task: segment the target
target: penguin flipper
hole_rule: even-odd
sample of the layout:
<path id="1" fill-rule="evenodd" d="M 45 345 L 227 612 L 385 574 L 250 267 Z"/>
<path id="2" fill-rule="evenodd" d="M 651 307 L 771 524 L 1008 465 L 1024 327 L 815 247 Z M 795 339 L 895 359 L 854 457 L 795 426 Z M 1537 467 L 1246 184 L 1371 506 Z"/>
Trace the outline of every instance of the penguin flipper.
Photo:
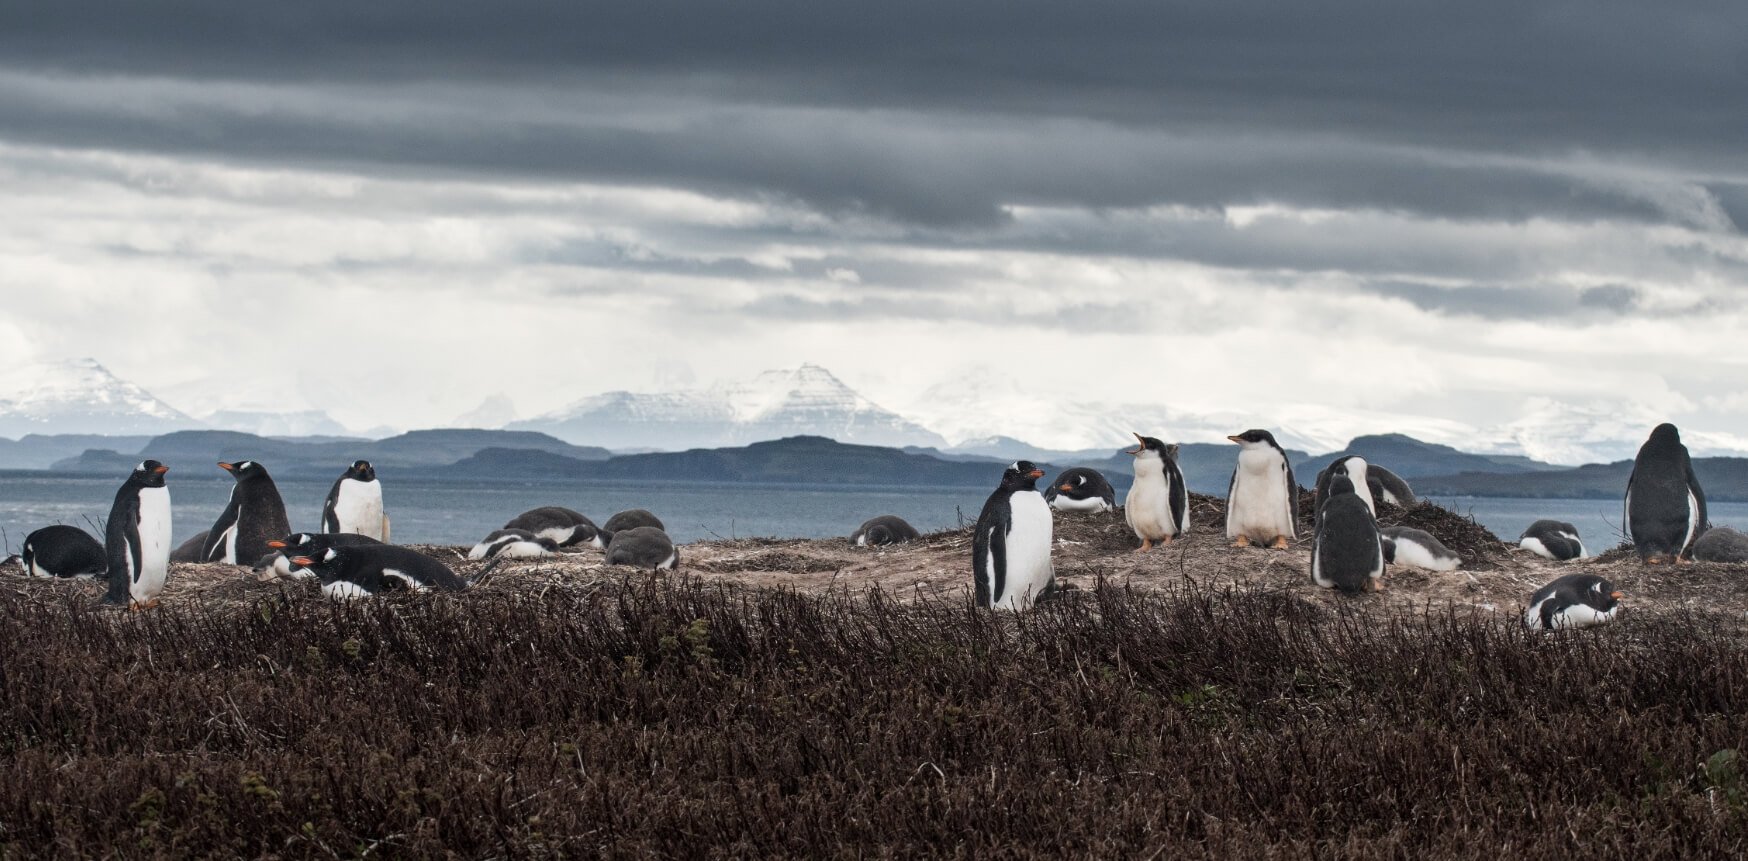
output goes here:
<path id="1" fill-rule="evenodd" d="M 1705 495 L 1689 460 L 1687 465 L 1685 478 L 1689 491 L 1693 496 L 1696 503 L 1697 513 L 1694 536 L 1704 532 L 1710 526 Z"/>
<path id="2" fill-rule="evenodd" d="M 1188 531 L 1188 498 L 1187 487 L 1182 473 L 1175 463 L 1168 461 L 1168 475 L 1172 483 L 1169 494 L 1169 502 L 1170 516 L 1178 534 L 1182 535 Z"/>
<path id="3" fill-rule="evenodd" d="M 236 527 L 240 510 L 240 504 L 237 499 L 237 495 L 233 492 L 230 501 L 209 532 L 206 544 L 202 549 L 201 558 L 203 562 L 217 561 L 222 558 L 228 532 Z"/>
<path id="4" fill-rule="evenodd" d="M 1006 551 L 1005 544 L 1005 525 L 1000 523 L 980 522 L 974 544 L 974 581 L 976 601 L 979 607 L 991 608 L 1000 600 L 1005 584 Z"/>
<path id="5" fill-rule="evenodd" d="M 1238 472 L 1237 468 L 1235 467 L 1230 478 L 1228 492 L 1226 499 L 1227 505 L 1226 504 L 1225 524 L 1228 537 L 1232 536 L 1232 529 L 1234 505 L 1234 493 L 1236 485 L 1236 479 Z"/>
<path id="6" fill-rule="evenodd" d="M 1293 470 L 1283 452 L 1283 463 L 1285 467 L 1285 477 L 1289 502 L 1289 508 L 1293 525 L 1295 538 L 1300 511 L 1299 490 Z"/>

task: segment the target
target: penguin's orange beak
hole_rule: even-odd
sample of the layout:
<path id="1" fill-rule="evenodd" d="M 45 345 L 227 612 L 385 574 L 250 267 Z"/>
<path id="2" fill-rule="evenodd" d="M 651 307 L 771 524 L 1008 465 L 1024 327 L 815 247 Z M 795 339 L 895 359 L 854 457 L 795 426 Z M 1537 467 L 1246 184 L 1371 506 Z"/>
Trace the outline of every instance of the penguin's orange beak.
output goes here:
<path id="1" fill-rule="evenodd" d="M 166 474 L 169 470 L 169 466 L 160 465 L 153 470 L 154 474 L 161 475 Z"/>
<path id="2" fill-rule="evenodd" d="M 277 549 L 282 549 L 288 546 L 284 541 L 273 540 L 268 542 L 266 546 Z"/>
<path id="3" fill-rule="evenodd" d="M 314 560 L 304 556 L 291 558 L 291 562 L 300 566 L 310 567 L 314 565 Z"/>
<path id="4" fill-rule="evenodd" d="M 236 468 L 233 464 L 225 462 L 220 462 L 216 465 L 223 470 L 230 472 L 235 472 Z"/>
<path id="5" fill-rule="evenodd" d="M 1035 469 L 1028 474 L 1028 477 L 1034 479 L 1043 477 L 1045 473 L 1039 469 Z"/>
<path id="6" fill-rule="evenodd" d="M 1064 492 L 1072 492 L 1074 489 L 1073 485 L 1067 483 L 1060 485 L 1058 489 Z"/>
<path id="7" fill-rule="evenodd" d="M 1623 592 L 1617 590 L 1610 593 L 1610 597 L 1616 600 L 1623 599 L 1625 596 Z"/>
<path id="8" fill-rule="evenodd" d="M 1142 436 L 1138 433 L 1132 432 L 1132 435 L 1136 437 L 1137 441 L 1137 447 L 1133 450 L 1125 452 L 1133 456 L 1137 456 L 1145 450 L 1145 445 L 1142 441 Z"/>
<path id="9" fill-rule="evenodd" d="M 1241 443 L 1244 441 L 1237 435 L 1229 435 L 1227 439 L 1235 443 Z"/>

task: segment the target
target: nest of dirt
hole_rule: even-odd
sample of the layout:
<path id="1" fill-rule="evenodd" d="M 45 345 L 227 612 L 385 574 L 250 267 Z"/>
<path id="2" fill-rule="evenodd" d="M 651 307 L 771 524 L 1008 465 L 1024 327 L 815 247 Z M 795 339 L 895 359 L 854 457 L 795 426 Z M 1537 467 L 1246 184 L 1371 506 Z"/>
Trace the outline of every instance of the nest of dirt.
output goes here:
<path id="1" fill-rule="evenodd" d="M 1507 553 L 1506 545 L 1493 533 L 1480 524 L 1472 517 L 1424 501 L 1407 510 L 1383 502 L 1379 504 L 1379 521 L 1381 526 L 1403 526 L 1422 530 L 1432 535 L 1462 558 L 1465 568 L 1487 570 L 1497 569 Z"/>
<path id="2" fill-rule="evenodd" d="M 689 570 L 712 573 L 736 573 L 753 571 L 801 574 L 812 574 L 838 571 L 850 566 L 843 561 L 815 553 L 800 552 L 795 550 L 774 549 L 745 555 L 722 557 L 685 565 Z"/>

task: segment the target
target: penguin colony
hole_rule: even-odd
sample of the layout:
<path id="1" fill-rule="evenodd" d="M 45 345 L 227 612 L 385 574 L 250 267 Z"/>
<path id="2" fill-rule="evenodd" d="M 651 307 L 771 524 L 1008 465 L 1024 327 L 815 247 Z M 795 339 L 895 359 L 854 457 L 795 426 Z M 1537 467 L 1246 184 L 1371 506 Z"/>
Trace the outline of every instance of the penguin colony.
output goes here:
<path id="1" fill-rule="evenodd" d="M 658 516 L 642 508 L 619 512 L 600 525 L 572 509 L 550 505 L 521 513 L 474 545 L 467 558 L 496 560 L 473 579 L 461 578 L 439 560 L 392 544 L 381 484 L 369 461 L 355 461 L 336 480 L 320 512 L 321 532 L 293 533 L 282 498 L 267 469 L 256 461 L 217 464 L 236 480 L 225 510 L 209 529 L 172 548 L 168 466 L 149 459 L 137 465 L 116 493 L 101 543 L 76 526 L 52 525 L 28 534 L 14 562 L 31 578 L 105 578 L 104 604 L 140 609 L 156 607 L 173 561 L 249 565 L 285 578 L 319 580 L 324 594 L 343 600 L 388 590 L 461 591 L 481 581 L 503 559 L 547 557 L 581 545 L 603 551 L 605 563 L 671 571 L 680 565 L 680 553 Z M 1023 611 L 1055 595 L 1053 512 L 1105 513 L 1116 510 L 1114 489 L 1101 473 L 1085 466 L 1064 471 L 1040 491 L 1044 471 L 1027 460 L 1008 465 L 976 521 L 972 551 L 972 587 L 978 606 Z M 1352 593 L 1381 590 L 1390 564 L 1447 573 L 1461 566 L 1461 557 L 1422 529 L 1378 526 L 1378 504 L 1411 507 L 1419 503 L 1406 481 L 1382 466 L 1349 454 L 1335 460 L 1315 478 L 1309 579 L 1317 586 Z M 1675 425 L 1657 426 L 1637 454 L 1623 500 L 1622 528 L 1646 566 L 1693 561 L 1748 562 L 1748 535 L 1708 525 L 1705 496 Z M 1227 438 L 1240 446 L 1226 496 L 1225 536 L 1236 547 L 1287 548 L 1297 540 L 1299 489 L 1284 451 L 1267 430 L 1253 429 Z M 1190 532 L 1188 491 L 1174 446 L 1136 432 L 1134 481 L 1121 509 L 1139 543 L 1136 553 L 1171 543 Z M 1570 573 L 1531 594 L 1523 619 L 1528 627 L 1551 630 L 1601 624 L 1615 619 L 1623 594 L 1597 575 Z M 1519 548 L 1557 562 L 1583 558 L 1588 554 L 1574 524 L 1538 519 L 1518 539 Z M 921 533 L 897 515 L 881 515 L 864 522 L 849 538 L 855 546 L 882 547 L 919 540 Z"/>

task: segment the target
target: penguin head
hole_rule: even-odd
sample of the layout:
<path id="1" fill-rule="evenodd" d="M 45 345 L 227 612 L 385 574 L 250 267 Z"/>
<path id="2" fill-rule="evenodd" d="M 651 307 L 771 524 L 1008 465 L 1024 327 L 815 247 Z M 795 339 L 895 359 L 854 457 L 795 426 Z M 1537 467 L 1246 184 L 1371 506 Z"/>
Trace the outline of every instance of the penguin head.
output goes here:
<path id="1" fill-rule="evenodd" d="M 348 469 L 344 477 L 363 482 L 369 482 L 377 480 L 374 468 L 370 462 L 365 460 L 358 460 Z"/>
<path id="2" fill-rule="evenodd" d="M 294 533 L 284 539 L 267 542 L 267 546 L 279 550 L 300 548 L 312 543 L 315 537 L 309 533 Z"/>
<path id="3" fill-rule="evenodd" d="M 1595 581 L 1584 594 L 1584 602 L 1597 609 L 1606 612 L 1611 611 L 1617 608 L 1621 600 L 1625 597 L 1624 593 L 1614 588 L 1610 582 L 1598 576 Z"/>
<path id="4" fill-rule="evenodd" d="M 1370 466 L 1364 458 L 1357 456 L 1350 456 L 1337 461 L 1330 468 L 1331 477 L 1346 477 L 1357 493 L 1358 485 L 1369 481 L 1368 471 Z"/>
<path id="5" fill-rule="evenodd" d="M 340 558 L 340 549 L 331 547 L 313 555 L 302 555 L 290 557 L 289 561 L 293 570 L 316 569 L 331 565 Z"/>
<path id="6" fill-rule="evenodd" d="M 1681 440 L 1678 429 L 1673 423 L 1662 423 L 1655 427 L 1648 438 L 1647 445 L 1655 445 L 1667 447 L 1681 446 Z"/>
<path id="7" fill-rule="evenodd" d="M 1147 437 L 1137 433 L 1133 433 L 1138 442 L 1136 448 L 1127 452 L 1127 453 L 1140 459 L 1172 459 L 1172 447 L 1168 446 L 1157 438 Z"/>
<path id="8" fill-rule="evenodd" d="M 266 476 L 267 472 L 263 466 L 257 462 L 245 460 L 236 463 L 220 462 L 216 464 L 222 469 L 229 473 L 240 482 Z"/>
<path id="9" fill-rule="evenodd" d="M 1330 499 L 1344 494 L 1357 494 L 1356 485 L 1347 474 L 1336 474 L 1329 481 L 1327 494 Z"/>
<path id="10" fill-rule="evenodd" d="M 1077 473 L 1066 478 L 1058 476 L 1058 484 L 1056 489 L 1062 492 L 1072 492 L 1077 489 L 1086 484 L 1088 479 L 1085 473 Z"/>
<path id="11" fill-rule="evenodd" d="M 1228 436 L 1229 440 L 1238 444 L 1243 448 L 1248 450 L 1266 446 L 1278 449 L 1279 447 L 1275 439 L 1269 431 L 1260 429 L 1252 429 L 1239 434 Z"/>
<path id="12" fill-rule="evenodd" d="M 165 474 L 169 471 L 168 467 L 155 460 L 147 460 L 137 465 L 130 476 L 130 482 L 146 487 L 165 487 Z"/>
<path id="13" fill-rule="evenodd" d="M 1044 475 L 1043 471 L 1030 461 L 1021 460 L 1011 465 L 1004 471 L 1001 485 L 1003 489 L 1014 490 L 1036 490 L 1036 480 Z"/>

